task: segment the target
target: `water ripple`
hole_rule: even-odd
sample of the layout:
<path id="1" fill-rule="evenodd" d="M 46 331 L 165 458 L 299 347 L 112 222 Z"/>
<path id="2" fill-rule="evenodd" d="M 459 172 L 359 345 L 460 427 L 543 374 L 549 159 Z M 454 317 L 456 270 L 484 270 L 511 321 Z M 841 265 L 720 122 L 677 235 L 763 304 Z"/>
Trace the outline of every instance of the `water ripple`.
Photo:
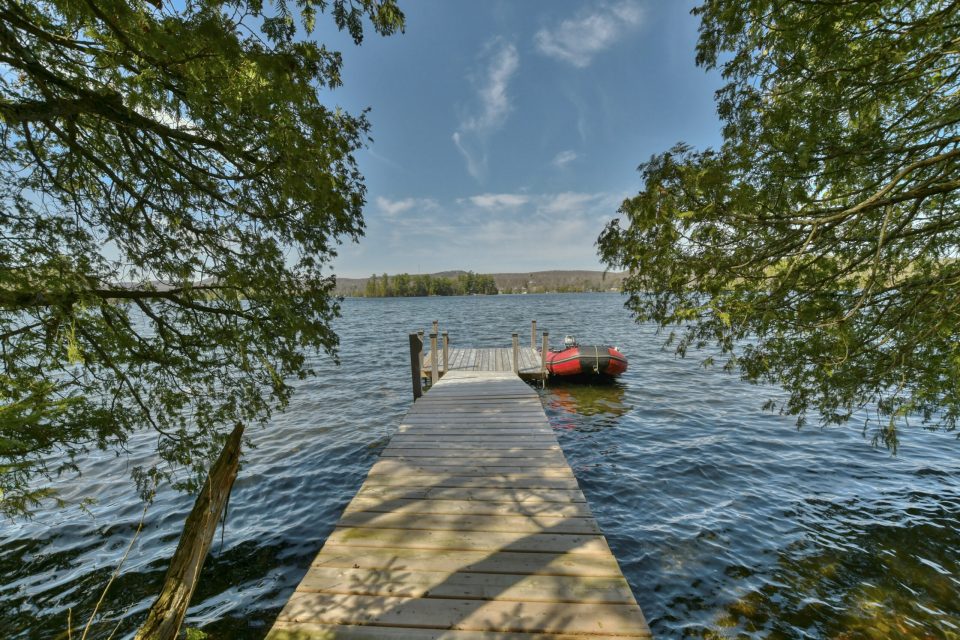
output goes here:
<path id="1" fill-rule="evenodd" d="M 229 515 L 205 565 L 187 622 L 219 638 L 262 638 L 409 405 L 406 335 L 439 318 L 456 345 L 505 346 L 514 330 L 523 335 L 533 317 L 557 339 L 570 332 L 588 341 L 617 343 L 630 358 L 630 370 L 615 384 L 587 388 L 554 384 L 540 393 L 545 409 L 583 490 L 658 638 L 960 638 L 960 444 L 952 434 L 906 428 L 898 456 L 871 447 L 858 426 L 797 429 L 793 419 L 759 411 L 778 390 L 747 385 L 734 377 L 664 352 L 652 328 L 633 324 L 616 295 L 520 296 L 346 301 L 340 332 L 342 367 L 314 356 L 318 378 L 301 381 L 289 411 L 250 435 L 257 447 L 247 453 L 230 502 Z M 76 507 L 39 513 L 32 522 L 4 523 L 0 535 L 0 627 L 5 638 L 55 638 L 66 629 L 67 609 L 83 623 L 136 529 L 142 509 L 128 478 L 129 469 L 151 459 L 154 439 L 146 434 L 130 439 L 128 456 L 99 453 L 84 462 L 82 479 L 66 478 L 59 488 L 70 503 L 91 495 L 99 498 L 88 514 Z M 147 512 L 144 530 L 108 598 L 94 637 L 107 638 L 119 619 L 121 634 L 131 635 L 156 593 L 192 499 L 172 492 L 162 492 Z"/>

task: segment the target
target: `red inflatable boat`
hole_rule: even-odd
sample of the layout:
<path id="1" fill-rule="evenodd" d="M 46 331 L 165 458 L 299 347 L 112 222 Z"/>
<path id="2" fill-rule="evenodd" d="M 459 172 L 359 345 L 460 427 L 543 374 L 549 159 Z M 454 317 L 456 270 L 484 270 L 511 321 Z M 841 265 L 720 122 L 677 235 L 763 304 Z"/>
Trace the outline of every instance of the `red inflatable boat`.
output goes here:
<path id="1" fill-rule="evenodd" d="M 628 365 L 627 358 L 618 350 L 614 347 L 595 345 L 586 346 L 577 344 L 572 338 L 568 337 L 564 340 L 565 348 L 560 351 L 552 351 L 547 354 L 546 364 L 549 374 L 557 376 L 616 376 L 626 371 Z"/>

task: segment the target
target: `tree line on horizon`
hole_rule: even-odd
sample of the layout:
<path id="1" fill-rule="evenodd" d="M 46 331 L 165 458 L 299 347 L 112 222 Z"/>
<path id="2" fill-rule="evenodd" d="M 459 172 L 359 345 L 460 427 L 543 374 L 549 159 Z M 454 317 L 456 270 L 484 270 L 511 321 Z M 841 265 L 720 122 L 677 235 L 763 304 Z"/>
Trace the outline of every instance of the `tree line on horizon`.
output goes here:
<path id="1" fill-rule="evenodd" d="M 360 297 L 402 297 L 471 295 L 475 294 L 486 295 L 497 295 L 499 291 L 492 276 L 467 272 L 454 278 L 424 274 L 411 275 L 406 273 L 390 276 L 386 272 L 378 277 L 375 273 L 367 280 L 363 290 L 356 289 L 345 294 Z"/>
<path id="2" fill-rule="evenodd" d="M 559 272 L 549 275 L 543 273 L 519 274 L 479 274 L 468 271 L 454 275 L 438 274 L 374 274 L 366 279 L 339 279 L 336 288 L 337 295 L 349 297 L 407 297 L 508 294 L 527 293 L 580 293 L 619 290 L 620 277 L 577 277 L 571 272 Z"/>

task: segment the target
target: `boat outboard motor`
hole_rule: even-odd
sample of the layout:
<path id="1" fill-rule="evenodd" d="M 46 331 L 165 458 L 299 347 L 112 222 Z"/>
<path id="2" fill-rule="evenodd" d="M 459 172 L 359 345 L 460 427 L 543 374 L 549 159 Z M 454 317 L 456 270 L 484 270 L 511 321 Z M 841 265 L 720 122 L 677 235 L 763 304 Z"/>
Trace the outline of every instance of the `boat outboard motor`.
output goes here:
<path id="1" fill-rule="evenodd" d="M 564 338 L 563 343 L 565 350 L 579 345 L 575 337 L 567 334 Z"/>

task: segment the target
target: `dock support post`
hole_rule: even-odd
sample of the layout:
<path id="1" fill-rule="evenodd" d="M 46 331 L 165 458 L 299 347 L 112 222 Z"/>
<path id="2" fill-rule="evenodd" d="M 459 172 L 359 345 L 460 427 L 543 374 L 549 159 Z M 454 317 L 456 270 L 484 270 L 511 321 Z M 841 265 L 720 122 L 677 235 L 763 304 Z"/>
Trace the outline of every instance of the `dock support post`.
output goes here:
<path id="1" fill-rule="evenodd" d="M 519 364 L 519 338 L 518 333 L 513 333 L 512 336 L 513 362 L 513 372 L 519 374 L 520 369 Z"/>
<path id="2" fill-rule="evenodd" d="M 420 348 L 419 364 L 421 373 L 424 368 L 425 363 L 424 358 L 424 354 L 423 349 L 425 334 L 424 330 L 420 330 L 416 333 L 419 337 L 421 349 Z"/>
<path id="3" fill-rule="evenodd" d="M 537 322 L 535 319 L 531 321 L 531 348 L 536 350 L 537 344 Z"/>
<path id="4" fill-rule="evenodd" d="M 448 332 L 444 331 L 442 334 L 443 348 L 443 364 L 444 368 L 443 371 L 445 375 L 449 370 L 449 339 Z"/>
<path id="5" fill-rule="evenodd" d="M 415 401 L 422 396 L 421 376 L 423 352 L 423 348 L 422 330 L 421 332 L 409 334 L 410 357 L 411 372 L 412 378 L 413 396 Z"/>
<path id="6" fill-rule="evenodd" d="M 432 332 L 438 334 L 439 334 L 439 324 L 438 320 L 434 320 L 432 323 Z"/>
<path id="7" fill-rule="evenodd" d="M 545 387 L 547 376 L 546 360 L 549 349 L 549 343 L 548 339 L 549 333 L 548 331 L 543 331 L 542 334 L 541 363 L 541 376 L 544 388 Z"/>
<path id="8" fill-rule="evenodd" d="M 438 337 L 436 332 L 431 332 L 430 336 L 431 350 L 431 385 L 436 384 L 439 379 L 438 364 L 438 356 L 437 352 L 438 342 Z"/>

